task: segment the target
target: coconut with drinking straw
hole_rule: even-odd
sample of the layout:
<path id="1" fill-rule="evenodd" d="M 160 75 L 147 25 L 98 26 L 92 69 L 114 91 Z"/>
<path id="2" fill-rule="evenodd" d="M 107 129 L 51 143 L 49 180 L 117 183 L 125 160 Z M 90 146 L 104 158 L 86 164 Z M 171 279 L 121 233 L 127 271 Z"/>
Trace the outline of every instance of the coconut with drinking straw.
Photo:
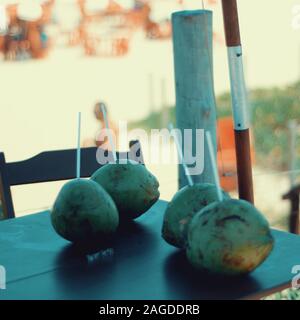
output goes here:
<path id="1" fill-rule="evenodd" d="M 81 122 L 81 113 L 78 114 L 76 164 L 76 179 L 69 181 L 63 186 L 58 195 L 51 211 L 51 220 L 54 230 L 61 236 L 67 240 L 79 245 L 83 244 L 96 246 L 100 249 L 105 249 L 111 246 L 111 241 L 119 223 L 119 218 L 117 209 L 114 202 L 107 192 L 103 188 L 93 181 L 80 178 L 81 156 L 80 140 Z"/>
<path id="2" fill-rule="evenodd" d="M 206 138 L 211 162 L 214 169 L 214 177 L 217 188 L 218 201 L 207 206 L 196 214 L 193 218 L 189 226 L 188 232 L 186 253 L 191 264 L 197 268 L 208 271 L 212 273 L 224 275 L 237 275 L 246 274 L 252 271 L 260 265 L 269 255 L 273 247 L 274 242 L 268 222 L 262 214 L 250 203 L 244 200 L 224 199 L 221 191 L 217 169 L 216 160 L 214 156 L 211 139 L 211 135 L 207 131 Z"/>
<path id="3" fill-rule="evenodd" d="M 179 160 L 183 167 L 188 185 L 182 188 L 177 192 L 169 203 L 165 212 L 162 229 L 162 236 L 167 243 L 182 249 L 186 248 L 188 227 L 194 215 L 199 211 L 211 203 L 217 201 L 220 194 L 224 199 L 228 199 L 231 197 L 224 191 L 220 189 L 218 192 L 215 185 L 208 183 L 194 183 L 187 165 L 185 161 L 181 146 L 177 135 L 172 124 L 170 124 L 169 127 L 177 149 Z"/>
<path id="4" fill-rule="evenodd" d="M 103 187 L 110 195 L 116 204 L 119 214 L 121 222 L 128 222 L 138 217 L 150 209 L 154 203 L 158 200 L 160 195 L 159 189 L 159 183 L 155 176 L 147 170 L 147 168 L 142 164 L 130 159 L 117 159 L 116 149 L 112 135 L 104 106 L 102 104 L 101 107 L 109 141 L 113 153 L 114 163 L 109 163 L 100 168 L 92 175 L 91 180 L 94 181 Z"/>

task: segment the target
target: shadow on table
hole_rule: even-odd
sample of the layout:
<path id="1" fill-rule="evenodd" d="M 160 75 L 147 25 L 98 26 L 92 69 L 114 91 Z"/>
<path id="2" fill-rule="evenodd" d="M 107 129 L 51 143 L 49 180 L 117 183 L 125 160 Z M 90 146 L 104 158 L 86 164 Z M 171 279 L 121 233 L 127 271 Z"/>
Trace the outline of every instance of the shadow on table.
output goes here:
<path id="1" fill-rule="evenodd" d="M 83 299 L 96 297 L 99 290 L 106 290 L 116 285 L 123 276 L 122 268 L 130 270 L 132 266 L 137 265 L 140 258 L 143 259 L 144 255 L 152 251 L 155 238 L 151 230 L 144 226 L 136 222 L 132 222 L 119 228 L 113 243 L 113 248 L 99 251 L 96 246 L 88 247 L 79 247 L 72 244 L 66 246 L 57 256 L 57 263 L 60 267 L 57 269 L 56 276 L 59 288 L 71 296 L 79 296 Z"/>
<path id="2" fill-rule="evenodd" d="M 82 292 L 86 288 L 95 285 L 95 281 L 103 281 L 103 275 L 106 275 L 113 270 L 115 265 L 114 260 L 114 253 L 112 249 L 96 253 L 92 255 L 86 255 L 81 252 L 73 245 L 67 245 L 60 253 L 57 258 L 58 265 L 60 266 L 55 274 L 57 279 L 58 290 L 62 290 L 66 293 L 73 295 L 81 294 L 84 300 L 84 293 Z"/>
<path id="3" fill-rule="evenodd" d="M 255 279 L 250 275 L 246 275 L 234 277 L 228 277 L 209 274 L 208 272 L 197 270 L 191 266 L 187 259 L 184 251 L 177 251 L 168 257 L 165 262 L 164 271 L 167 284 L 175 299 L 237 299 L 242 298 L 242 293 L 245 294 L 257 291 L 259 289 L 259 285 Z"/>

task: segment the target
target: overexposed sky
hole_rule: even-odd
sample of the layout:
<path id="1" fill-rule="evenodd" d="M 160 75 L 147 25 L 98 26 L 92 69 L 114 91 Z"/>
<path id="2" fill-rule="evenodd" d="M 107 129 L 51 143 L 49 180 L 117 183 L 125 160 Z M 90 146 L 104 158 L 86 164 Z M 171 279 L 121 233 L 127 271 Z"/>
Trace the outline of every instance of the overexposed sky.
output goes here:
<path id="1" fill-rule="evenodd" d="M 292 24 L 293 15 L 292 10 L 295 5 L 300 5 L 300 0 L 238 0 L 241 32 L 244 51 L 247 82 L 250 87 L 281 85 L 294 81 L 300 78 L 300 30 L 293 29 Z M 219 74 L 228 70 L 222 67 L 225 48 L 215 46 L 216 91 L 223 90 L 222 85 L 218 80 Z M 213 8 L 215 29 L 223 35 L 221 0 L 219 4 Z"/>

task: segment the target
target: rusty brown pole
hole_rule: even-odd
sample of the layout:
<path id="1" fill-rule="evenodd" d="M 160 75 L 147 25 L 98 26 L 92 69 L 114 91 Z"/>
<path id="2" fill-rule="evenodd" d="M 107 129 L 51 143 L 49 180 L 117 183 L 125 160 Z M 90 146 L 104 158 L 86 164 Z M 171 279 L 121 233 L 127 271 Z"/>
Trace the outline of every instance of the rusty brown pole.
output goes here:
<path id="1" fill-rule="evenodd" d="M 237 4 L 236 0 L 222 0 L 225 33 L 226 37 L 226 42 L 228 50 L 228 56 L 230 75 L 232 101 L 232 105 L 234 118 L 234 123 L 236 147 L 237 169 L 239 193 L 239 197 L 252 203 L 254 203 L 253 185 L 252 168 L 250 146 L 249 117 L 248 113 L 249 113 L 246 88 L 243 68 L 242 51 L 238 15 Z"/>

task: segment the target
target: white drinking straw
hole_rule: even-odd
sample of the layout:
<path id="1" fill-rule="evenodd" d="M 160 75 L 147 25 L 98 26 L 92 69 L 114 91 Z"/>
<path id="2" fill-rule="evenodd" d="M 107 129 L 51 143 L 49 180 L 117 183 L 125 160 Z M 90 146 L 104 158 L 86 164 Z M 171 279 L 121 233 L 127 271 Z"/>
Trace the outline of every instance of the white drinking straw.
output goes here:
<path id="1" fill-rule="evenodd" d="M 81 159 L 81 148 L 80 144 L 81 130 L 81 112 L 79 112 L 78 115 L 78 120 L 77 137 L 77 151 L 76 168 L 76 175 L 77 179 L 80 179 L 80 175 Z"/>
<path id="2" fill-rule="evenodd" d="M 117 159 L 116 150 L 113 138 L 111 134 L 107 117 L 106 111 L 103 104 L 101 102 L 101 109 L 103 116 L 105 124 L 107 131 L 109 142 L 112 149 L 113 156 L 114 162 L 117 162 Z"/>
<path id="3" fill-rule="evenodd" d="M 178 139 L 177 135 L 173 131 L 174 128 L 172 123 L 170 123 L 168 127 L 171 132 L 172 137 L 173 136 L 176 146 L 180 162 L 182 163 L 186 177 L 190 186 L 193 186 L 194 184 L 194 183 L 190 175 L 189 169 L 188 168 L 184 160 L 182 150 L 180 145 Z"/>
<path id="4" fill-rule="evenodd" d="M 220 202 L 223 201 L 223 195 L 221 187 L 217 168 L 216 159 L 213 149 L 213 145 L 211 135 L 209 131 L 206 131 L 206 137 L 209 153 L 211 163 L 213 171 L 215 183 L 217 188 L 217 192 L 218 198 Z"/>

